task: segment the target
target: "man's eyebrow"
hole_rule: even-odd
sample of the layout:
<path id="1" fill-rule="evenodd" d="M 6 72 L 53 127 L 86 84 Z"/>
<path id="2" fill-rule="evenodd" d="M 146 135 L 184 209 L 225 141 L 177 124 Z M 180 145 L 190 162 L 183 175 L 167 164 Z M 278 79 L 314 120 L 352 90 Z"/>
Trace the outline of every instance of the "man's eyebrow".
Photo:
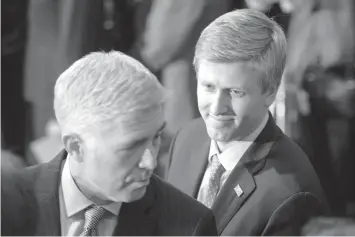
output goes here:
<path id="1" fill-rule="evenodd" d="M 135 147 L 146 141 L 147 138 L 142 138 L 135 140 L 128 143 L 124 144 L 121 145 L 120 148 L 117 149 L 117 151 L 119 151 L 123 149 L 130 149 Z"/>

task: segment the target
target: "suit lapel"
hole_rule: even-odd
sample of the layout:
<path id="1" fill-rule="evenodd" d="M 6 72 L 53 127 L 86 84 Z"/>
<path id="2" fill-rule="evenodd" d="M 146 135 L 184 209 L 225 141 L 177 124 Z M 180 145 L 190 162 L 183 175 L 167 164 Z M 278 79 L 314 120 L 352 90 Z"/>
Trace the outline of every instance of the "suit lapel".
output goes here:
<path id="1" fill-rule="evenodd" d="M 39 210 L 39 216 L 37 224 L 37 235 L 47 236 L 54 235 L 56 236 L 61 235 L 60 212 L 59 207 L 59 194 L 58 190 L 61 171 L 62 162 L 66 157 L 67 153 L 64 150 L 56 156 L 52 161 L 40 168 L 35 186 L 35 194 L 38 202 Z"/>
<path id="2" fill-rule="evenodd" d="M 129 203 L 124 203 L 121 208 L 118 219 L 118 224 L 114 231 L 113 236 L 149 236 L 156 235 L 157 222 L 156 213 L 154 207 L 155 196 L 154 195 L 153 178 L 151 183 L 148 187 L 146 192 L 143 198 L 139 200 Z"/>
<path id="3" fill-rule="evenodd" d="M 247 199 L 252 193 L 256 187 L 255 182 L 253 177 L 244 166 L 237 166 L 233 171 L 223 187 L 212 207 L 216 220 L 218 233 L 220 234 L 225 227 L 231 219 L 238 211 Z M 243 193 L 239 197 L 233 189 L 238 186 L 238 184 Z"/>
<path id="4" fill-rule="evenodd" d="M 269 119 L 264 129 L 263 130 L 254 142 L 244 154 L 237 165 L 233 170 L 220 191 L 212 207 L 214 213 L 216 218 L 218 233 L 221 234 L 223 230 L 229 222 L 250 196 L 256 188 L 254 177 L 254 175 L 262 169 L 266 162 L 266 157 L 274 143 L 282 133 L 273 121 L 273 117 L 269 113 Z"/>

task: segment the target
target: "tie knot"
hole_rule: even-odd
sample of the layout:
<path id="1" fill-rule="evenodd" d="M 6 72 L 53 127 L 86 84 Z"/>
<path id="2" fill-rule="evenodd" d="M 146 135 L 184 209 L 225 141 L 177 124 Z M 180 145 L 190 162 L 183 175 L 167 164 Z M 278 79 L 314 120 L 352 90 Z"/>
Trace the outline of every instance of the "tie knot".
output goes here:
<path id="1" fill-rule="evenodd" d="M 221 175 L 224 171 L 225 173 L 225 170 L 222 164 L 220 163 L 217 155 L 213 155 L 211 158 L 211 172 L 212 174 L 216 174 Z"/>
<path id="2" fill-rule="evenodd" d="M 96 228 L 99 222 L 103 217 L 106 211 L 105 209 L 99 206 L 93 205 L 89 207 L 88 207 L 85 212 L 85 223 L 84 228 L 87 229 L 91 229 Z"/>

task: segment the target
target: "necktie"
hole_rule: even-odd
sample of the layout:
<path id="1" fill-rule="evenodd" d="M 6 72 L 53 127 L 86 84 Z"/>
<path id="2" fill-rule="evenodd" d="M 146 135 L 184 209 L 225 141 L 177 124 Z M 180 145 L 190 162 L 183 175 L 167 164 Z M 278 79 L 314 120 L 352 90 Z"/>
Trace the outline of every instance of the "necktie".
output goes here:
<path id="1" fill-rule="evenodd" d="M 99 222 L 103 217 L 106 211 L 105 209 L 99 206 L 92 205 L 88 207 L 85 212 L 85 218 L 84 229 L 80 236 L 97 236 L 97 227 Z"/>
<path id="2" fill-rule="evenodd" d="M 219 161 L 217 155 L 213 155 L 211 159 L 210 168 L 210 176 L 206 186 L 201 187 L 200 191 L 198 195 L 198 201 L 199 201 L 208 207 L 211 208 L 214 201 L 218 193 L 220 184 L 221 177 L 225 170 L 221 163 Z"/>

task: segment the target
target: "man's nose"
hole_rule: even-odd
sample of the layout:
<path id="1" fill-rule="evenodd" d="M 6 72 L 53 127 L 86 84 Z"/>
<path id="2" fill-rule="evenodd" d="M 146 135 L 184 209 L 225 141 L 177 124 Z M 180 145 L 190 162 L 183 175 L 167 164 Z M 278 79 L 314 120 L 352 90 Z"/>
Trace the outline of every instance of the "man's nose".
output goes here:
<path id="1" fill-rule="evenodd" d="M 228 95 L 226 95 L 222 90 L 218 91 L 212 96 L 211 97 L 210 113 L 214 115 L 218 115 L 225 114 L 227 111 L 228 113 L 228 103 L 229 103 L 228 99 Z"/>
<path id="2" fill-rule="evenodd" d="M 144 153 L 143 154 L 141 161 L 139 164 L 139 168 L 145 169 L 153 171 L 156 168 L 157 164 L 157 157 L 154 155 L 152 153 L 150 149 L 146 149 Z"/>

